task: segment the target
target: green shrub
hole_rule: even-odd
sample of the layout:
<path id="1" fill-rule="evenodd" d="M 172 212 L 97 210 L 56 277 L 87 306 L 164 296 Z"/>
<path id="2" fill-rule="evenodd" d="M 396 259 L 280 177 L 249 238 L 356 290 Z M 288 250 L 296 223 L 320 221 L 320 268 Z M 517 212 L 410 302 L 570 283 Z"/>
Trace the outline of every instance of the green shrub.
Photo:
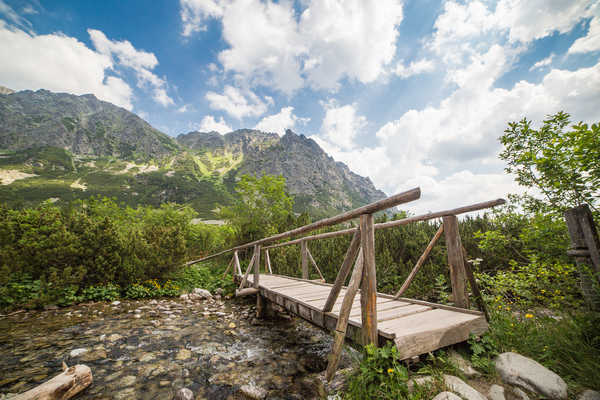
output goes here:
<path id="1" fill-rule="evenodd" d="M 114 301 L 120 297 L 120 287 L 116 285 L 110 284 L 105 285 L 101 285 L 93 286 L 87 288 L 83 290 L 81 294 L 83 301 Z"/>

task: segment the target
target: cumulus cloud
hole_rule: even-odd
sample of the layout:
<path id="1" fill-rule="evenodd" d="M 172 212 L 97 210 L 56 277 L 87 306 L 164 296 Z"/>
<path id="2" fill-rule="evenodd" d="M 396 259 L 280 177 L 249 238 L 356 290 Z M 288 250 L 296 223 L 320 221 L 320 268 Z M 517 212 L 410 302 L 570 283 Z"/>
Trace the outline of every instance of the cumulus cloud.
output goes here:
<path id="1" fill-rule="evenodd" d="M 219 60 L 226 71 L 230 71 L 255 85 L 269 86 L 288 94 L 308 85 L 320 89 L 337 89 L 340 80 L 346 78 L 364 83 L 373 82 L 385 73 L 385 68 L 393 59 L 396 50 L 397 28 L 403 17 L 401 0 L 335 0 L 326 2 L 313 0 L 303 2 L 304 8 L 298 15 L 292 1 L 231 0 L 227 1 L 181 0 L 182 34 L 188 36 L 205 28 L 208 19 L 215 18 L 221 21 L 223 39 L 230 46 L 219 54 Z"/>
<path id="2" fill-rule="evenodd" d="M 293 113 L 294 107 L 289 106 L 281 108 L 280 112 L 263 118 L 258 123 L 255 127 L 255 129 L 267 132 L 274 132 L 283 137 L 286 129 L 294 129 L 298 124 L 305 125 L 311 118 L 299 118 Z"/>
<path id="3" fill-rule="evenodd" d="M 206 98 L 209 102 L 210 107 L 215 110 L 221 110 L 238 119 L 246 117 L 256 117 L 265 113 L 269 106 L 252 91 L 239 89 L 229 85 L 226 85 L 222 94 L 210 91 L 206 93 Z"/>
<path id="4" fill-rule="evenodd" d="M 589 24 L 589 28 L 586 36 L 577 39 L 568 50 L 568 53 L 572 54 L 575 53 L 586 53 L 600 50 L 600 16 L 595 16 L 597 17 L 592 18 Z"/>
<path id="5" fill-rule="evenodd" d="M 86 45 L 74 38 L 59 34 L 38 35 L 27 33 L 20 29 L 8 27 L 4 22 L 0 20 L 0 60 L 0 76 L 2 80 L 2 84 L 15 90 L 38 89 L 42 88 L 54 91 L 81 94 L 93 93 L 100 99 L 110 102 L 130 110 L 132 109 L 132 91 L 129 85 L 120 78 L 107 75 L 106 71 L 114 68 L 113 60 L 105 54 L 91 50 Z"/>
<path id="6" fill-rule="evenodd" d="M 153 92 L 153 99 L 161 105 L 166 106 L 174 104 L 174 102 L 168 95 L 166 91 L 166 82 L 150 71 L 158 65 L 157 57 L 152 53 L 135 49 L 128 40 L 118 41 L 109 40 L 104 33 L 98 30 L 92 29 L 87 29 L 91 40 L 98 52 L 108 57 L 112 60 L 116 57 L 116 62 L 121 66 L 133 69 L 136 74 L 138 87 L 150 87 Z"/>
<path id="7" fill-rule="evenodd" d="M 400 61 L 393 70 L 393 73 L 402 78 L 407 78 L 412 76 L 421 74 L 431 72 L 435 69 L 435 65 L 432 60 L 424 59 L 412 62 L 407 66 Z"/>
<path id="8" fill-rule="evenodd" d="M 536 69 L 538 69 L 551 65 L 552 62 L 554 58 L 554 54 L 551 54 L 551 55 L 535 63 L 529 70 L 532 71 Z"/>
<path id="9" fill-rule="evenodd" d="M 197 129 L 202 132 L 209 132 L 214 131 L 223 134 L 227 133 L 232 131 L 232 129 L 224 120 L 222 116 L 217 120 L 211 115 L 206 115 L 201 121 Z"/>
<path id="10" fill-rule="evenodd" d="M 351 104 L 340 106 L 333 100 L 323 104 L 325 111 L 325 116 L 322 122 L 321 129 L 321 136 L 332 144 L 339 148 L 348 150 L 355 147 L 355 138 L 367 125 L 367 120 L 365 116 L 358 115 L 355 104 Z"/>

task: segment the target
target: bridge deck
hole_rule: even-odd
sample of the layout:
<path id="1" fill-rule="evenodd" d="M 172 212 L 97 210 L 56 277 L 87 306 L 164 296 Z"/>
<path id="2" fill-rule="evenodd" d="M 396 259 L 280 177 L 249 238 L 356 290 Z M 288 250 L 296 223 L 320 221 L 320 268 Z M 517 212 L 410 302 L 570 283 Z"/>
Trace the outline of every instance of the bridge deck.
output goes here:
<path id="1" fill-rule="evenodd" d="M 394 342 L 398 348 L 403 359 L 426 353 L 453 344 L 467 340 L 470 334 L 480 334 L 487 330 L 488 326 L 482 313 L 477 311 L 467 310 L 416 300 L 403 298 L 396 300 L 391 295 L 377 293 L 377 310 L 379 337 L 380 344 L 390 341 Z M 262 296 L 296 314 L 312 323 L 331 331 L 335 330 L 338 316 L 345 293 L 345 287 L 341 292 L 331 312 L 323 313 L 322 309 L 326 301 L 332 285 L 323 283 L 277 275 L 261 274 L 259 280 L 259 288 Z M 361 343 L 361 311 L 359 290 L 354 301 L 348 326 L 347 336 L 357 343 Z M 253 275 L 249 275 L 248 284 L 252 286 Z"/>

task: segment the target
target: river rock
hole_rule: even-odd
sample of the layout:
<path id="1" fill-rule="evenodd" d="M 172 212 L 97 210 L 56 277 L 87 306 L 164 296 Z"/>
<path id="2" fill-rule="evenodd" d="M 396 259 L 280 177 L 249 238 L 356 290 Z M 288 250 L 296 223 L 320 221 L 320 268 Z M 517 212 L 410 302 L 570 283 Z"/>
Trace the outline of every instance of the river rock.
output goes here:
<path id="1" fill-rule="evenodd" d="M 76 357 L 80 355 L 89 351 L 89 349 L 87 348 L 79 348 L 71 350 L 70 355 L 70 357 Z"/>
<path id="2" fill-rule="evenodd" d="M 196 298 L 203 299 L 212 299 L 212 297 L 211 293 L 207 290 L 199 288 L 195 288 L 192 292 L 194 294 Z"/>
<path id="3" fill-rule="evenodd" d="M 125 387 L 133 385 L 136 381 L 136 376 L 130 375 L 124 377 L 119 381 L 119 385 L 122 387 Z"/>
<path id="4" fill-rule="evenodd" d="M 183 389 L 179 389 L 173 399 L 174 400 L 194 400 L 194 395 L 192 391 L 190 389 L 186 388 L 181 388 Z"/>
<path id="5" fill-rule="evenodd" d="M 471 378 L 481 375 L 480 373 L 473 368 L 470 362 L 462 357 L 457 351 L 451 350 L 449 353 L 449 358 L 450 362 L 460 370 L 466 377 Z"/>
<path id="6" fill-rule="evenodd" d="M 578 397 L 578 400 L 600 400 L 600 392 L 599 392 L 592 390 L 588 390 L 590 389 L 586 390 Z"/>
<path id="7" fill-rule="evenodd" d="M 116 306 L 120 305 L 122 303 L 119 301 L 113 301 L 111 304 L 111 305 Z"/>
<path id="8" fill-rule="evenodd" d="M 444 375 L 444 381 L 447 387 L 454 392 L 459 394 L 462 397 L 468 400 L 487 400 L 487 398 L 476 390 L 457 377 L 449 375 Z"/>
<path id="9" fill-rule="evenodd" d="M 240 392 L 246 396 L 252 399 L 256 400 L 260 400 L 265 399 L 267 395 L 267 391 L 263 388 L 256 386 L 253 384 L 247 384 L 240 387 Z"/>
<path id="10" fill-rule="evenodd" d="M 495 384 L 490 387 L 490 388 L 488 392 L 488 398 L 491 400 L 505 400 L 504 387 L 503 387 L 499 385 Z"/>
<path id="11" fill-rule="evenodd" d="M 512 390 L 511 390 L 517 400 L 530 400 L 529 397 L 524 391 L 517 387 L 513 387 Z"/>
<path id="12" fill-rule="evenodd" d="M 407 385 L 409 392 L 413 391 L 415 385 L 420 386 L 425 386 L 430 384 L 434 381 L 433 377 L 429 376 L 423 376 L 414 378 L 408 380 Z"/>
<path id="13" fill-rule="evenodd" d="M 567 399 L 567 386 L 564 380 L 556 374 L 535 361 L 516 353 L 509 352 L 498 355 L 495 362 L 496 369 L 503 381 L 509 384 L 521 387 L 526 390 L 538 393 L 550 399 Z"/>
<path id="14" fill-rule="evenodd" d="M 451 392 L 445 391 L 446 392 L 442 392 L 435 396 L 432 400 L 462 400 L 460 397 Z"/>
<path id="15" fill-rule="evenodd" d="M 179 360 L 186 360 L 190 358 L 192 354 L 192 353 L 190 350 L 186 349 L 182 349 L 180 350 L 179 350 L 176 356 L 176 359 Z"/>

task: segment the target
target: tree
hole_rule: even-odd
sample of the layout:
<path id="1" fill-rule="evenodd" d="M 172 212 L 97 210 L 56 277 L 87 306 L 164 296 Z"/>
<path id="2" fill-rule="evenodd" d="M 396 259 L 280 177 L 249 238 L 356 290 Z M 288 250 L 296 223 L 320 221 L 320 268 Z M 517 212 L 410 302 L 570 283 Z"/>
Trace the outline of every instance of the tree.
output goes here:
<path id="1" fill-rule="evenodd" d="M 237 231 L 238 240 L 244 242 L 256 240 L 276 233 L 287 224 L 292 213 L 293 199 L 285 192 L 285 178 L 281 176 L 264 175 L 259 178 L 249 175 L 242 175 L 236 186 L 236 198 L 231 206 L 223 208 L 220 212 L 220 216 L 231 224 Z"/>
<path id="2" fill-rule="evenodd" d="M 536 130 L 531 127 L 531 122 L 525 118 L 518 122 L 511 122 L 500 140 L 505 147 L 499 157 L 507 162 L 506 172 L 515 173 L 517 182 L 525 187 L 537 190 L 544 196 L 545 202 L 528 195 L 525 203 L 531 211 L 552 211 L 556 212 L 585 203 L 598 214 L 598 199 L 600 191 L 600 125 L 597 123 L 590 126 L 581 122 L 568 128 L 571 123 L 569 114 L 561 111 L 554 115 L 548 116 L 541 128 Z"/>

